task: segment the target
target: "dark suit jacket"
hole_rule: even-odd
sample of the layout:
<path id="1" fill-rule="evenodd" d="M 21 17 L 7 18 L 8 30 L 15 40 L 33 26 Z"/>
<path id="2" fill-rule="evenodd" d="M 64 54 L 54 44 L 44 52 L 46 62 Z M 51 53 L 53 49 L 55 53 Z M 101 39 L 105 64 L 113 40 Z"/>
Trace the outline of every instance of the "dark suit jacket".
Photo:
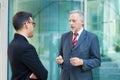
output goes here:
<path id="1" fill-rule="evenodd" d="M 61 80 L 93 80 L 91 68 L 92 69 L 96 67 L 100 66 L 101 61 L 100 56 L 100 52 L 99 43 L 98 39 L 96 35 L 86 31 L 87 30 L 83 30 L 83 31 L 80 36 L 76 45 L 73 49 L 72 44 L 73 33 L 71 31 L 62 35 L 61 40 L 59 55 L 62 55 L 64 60 L 64 63 L 60 66 L 62 67 L 61 76 Z M 71 57 L 77 57 L 81 59 L 83 59 L 83 61 L 84 65 L 82 66 L 78 66 L 76 67 L 71 65 L 70 60 Z"/>
<path id="2" fill-rule="evenodd" d="M 8 56 L 10 61 L 12 72 L 12 80 L 30 80 L 29 77 L 31 73 L 35 73 L 39 79 L 37 80 L 47 80 L 47 77 L 48 73 L 44 66 L 42 65 L 41 61 L 40 61 L 36 51 L 34 47 L 30 44 L 29 43 L 25 37 L 19 34 L 15 34 L 14 38 L 10 44 L 9 43 L 8 50 Z"/>

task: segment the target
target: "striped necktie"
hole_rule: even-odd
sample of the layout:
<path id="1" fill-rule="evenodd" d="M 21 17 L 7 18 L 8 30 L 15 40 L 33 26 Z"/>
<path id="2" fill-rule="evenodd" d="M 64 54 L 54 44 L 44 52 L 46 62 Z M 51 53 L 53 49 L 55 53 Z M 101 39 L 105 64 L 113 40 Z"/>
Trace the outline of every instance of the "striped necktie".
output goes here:
<path id="1" fill-rule="evenodd" d="M 78 33 L 74 33 L 73 41 L 72 42 L 74 48 L 77 42 L 77 39 Z"/>

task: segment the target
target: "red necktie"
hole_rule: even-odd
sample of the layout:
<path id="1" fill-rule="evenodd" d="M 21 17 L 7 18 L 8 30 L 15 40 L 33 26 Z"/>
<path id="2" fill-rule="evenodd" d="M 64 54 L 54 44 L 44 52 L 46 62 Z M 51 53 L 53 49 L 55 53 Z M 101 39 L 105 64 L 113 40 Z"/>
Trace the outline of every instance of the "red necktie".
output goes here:
<path id="1" fill-rule="evenodd" d="M 77 37 L 78 33 L 74 33 L 73 41 L 72 42 L 74 48 L 77 42 Z"/>

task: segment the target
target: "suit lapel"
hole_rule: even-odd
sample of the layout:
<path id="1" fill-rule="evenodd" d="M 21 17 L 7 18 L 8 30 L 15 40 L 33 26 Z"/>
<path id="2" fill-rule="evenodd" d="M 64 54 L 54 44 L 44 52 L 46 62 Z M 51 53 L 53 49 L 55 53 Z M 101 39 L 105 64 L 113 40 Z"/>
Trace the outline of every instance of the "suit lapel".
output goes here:
<path id="1" fill-rule="evenodd" d="M 73 50 L 77 48 L 84 40 L 86 36 L 86 31 L 84 29 L 80 36 L 75 47 L 74 46 Z"/>
<path id="2" fill-rule="evenodd" d="M 68 37 L 68 40 L 70 48 L 71 50 L 73 48 L 72 43 L 73 34 L 72 31 L 71 31 Z"/>

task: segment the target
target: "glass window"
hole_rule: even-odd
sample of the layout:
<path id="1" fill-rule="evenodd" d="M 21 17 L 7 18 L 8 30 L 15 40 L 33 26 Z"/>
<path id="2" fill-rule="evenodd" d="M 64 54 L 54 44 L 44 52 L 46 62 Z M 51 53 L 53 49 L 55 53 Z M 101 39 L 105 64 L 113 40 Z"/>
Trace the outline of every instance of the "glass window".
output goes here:
<path id="1" fill-rule="evenodd" d="M 35 47 L 37 50 L 39 56 L 45 66 L 48 70 L 49 71 L 49 75 L 48 80 L 59 80 L 59 73 L 60 71 L 55 60 L 57 55 L 58 55 L 59 41 L 62 33 L 69 31 L 69 21 L 68 19 L 69 15 L 69 11 L 76 9 L 80 9 L 84 12 L 84 0 L 9 0 L 9 43 L 12 39 L 14 30 L 13 31 L 12 24 L 12 15 L 19 11 L 27 11 L 32 13 L 34 17 L 34 19 L 37 24 L 36 24 L 34 36 L 30 41 Z M 102 58 L 102 63 L 100 68 L 95 68 L 97 69 L 93 70 L 95 80 L 119 80 L 120 78 L 120 74 L 119 76 L 120 71 L 119 66 L 120 68 L 120 60 L 119 62 L 120 54 L 120 26 L 120 0 L 86 0 L 87 1 L 87 24 L 86 29 L 94 33 L 98 36 L 100 44 L 100 50 Z M 11 72 L 9 67 L 9 80 L 10 80 Z M 1 21 L 1 15 L 0 17 L 0 23 Z M 1 31 L 1 27 L 0 25 L 0 29 Z"/>
<path id="2" fill-rule="evenodd" d="M 102 63 L 100 68 L 98 68 L 100 69 L 95 71 L 94 71 L 94 75 L 96 79 L 94 80 L 119 80 L 120 78 L 119 74 L 120 70 L 119 68 L 120 66 L 120 36 L 119 37 L 120 33 L 120 29 L 119 31 L 120 27 L 119 28 L 120 24 L 120 9 L 119 11 L 120 5 L 119 7 L 120 1 L 118 0 L 88 0 L 87 3 L 87 29 L 92 32 L 98 35 L 100 43 L 100 47 L 102 59 Z M 97 71 L 99 71 L 99 73 L 97 74 L 95 74 L 96 72 Z"/>
<path id="3" fill-rule="evenodd" d="M 13 6 L 9 6 L 14 10 L 10 11 L 10 22 L 11 20 L 12 15 L 19 11 L 24 11 L 31 12 L 33 15 L 34 19 L 36 23 L 35 32 L 34 31 L 34 36 L 30 41 L 35 47 L 37 50 L 39 56 L 42 62 L 45 66 L 49 72 L 48 79 L 49 80 L 59 80 L 59 70 L 58 66 L 56 62 L 56 58 L 58 54 L 59 45 L 59 41 L 62 33 L 63 34 L 65 32 L 70 30 L 69 27 L 69 13 L 71 10 L 78 9 L 84 10 L 83 7 L 83 1 L 79 1 L 67 0 L 69 1 L 64 0 L 60 1 L 62 0 L 13 0 L 12 3 L 9 4 Z M 13 33 L 10 33 L 10 36 L 13 36 Z M 12 25 L 12 23 L 10 23 L 10 28 Z M 10 40 L 12 40 L 12 37 L 10 37 Z M 13 30 L 10 31 L 14 32 Z"/>

